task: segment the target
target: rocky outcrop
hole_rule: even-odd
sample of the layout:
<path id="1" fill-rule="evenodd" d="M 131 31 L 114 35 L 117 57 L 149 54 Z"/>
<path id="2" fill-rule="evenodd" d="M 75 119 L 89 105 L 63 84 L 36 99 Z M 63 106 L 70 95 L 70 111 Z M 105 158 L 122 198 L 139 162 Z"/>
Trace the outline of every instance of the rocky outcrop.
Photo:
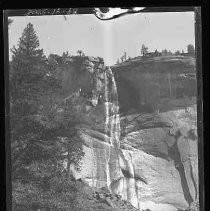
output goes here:
<path id="1" fill-rule="evenodd" d="M 99 189 L 93 188 L 90 187 L 85 181 L 80 179 L 81 180 L 77 180 L 77 183 L 78 185 L 85 194 L 86 195 L 82 197 L 86 200 L 85 202 L 90 206 L 86 209 L 84 210 L 90 211 L 94 210 L 95 211 L 109 211 L 107 210 L 114 211 L 137 211 L 137 209 L 131 205 L 132 204 L 127 201 L 123 200 L 121 196 L 119 195 L 110 193 L 108 189 L 104 188 Z"/>
<path id="2" fill-rule="evenodd" d="M 77 76 L 73 83 L 66 82 L 70 96 L 77 91 L 77 98 L 81 100 L 78 106 L 83 117 L 83 123 L 78 126 L 79 134 L 84 143 L 84 149 L 85 155 L 82 161 L 81 173 L 74 171 L 74 176 L 86 180 L 90 186 L 100 188 L 105 187 L 114 194 L 121 195 L 123 200 L 127 200 L 139 210 L 164 211 L 174 211 L 180 209 L 185 209 L 198 198 L 198 155 L 197 128 L 195 96 L 196 92 L 195 69 L 194 59 L 190 58 L 175 58 L 132 62 L 131 64 L 110 68 L 99 66 L 95 60 L 87 58 L 85 65 L 81 67 L 79 73 L 72 69 Z M 70 72 L 66 71 L 65 80 Z M 113 204 L 108 200 L 107 204 Z M 86 65 L 89 63 L 94 65 Z"/>
<path id="3" fill-rule="evenodd" d="M 196 96 L 196 82 L 195 59 L 191 57 L 175 56 L 167 57 L 160 57 L 141 59 L 135 60 L 130 62 L 126 62 L 120 65 L 113 66 L 112 69 L 115 76 L 116 82 L 118 88 L 118 92 L 119 100 L 121 107 L 121 111 L 128 111 L 131 109 L 135 109 L 139 111 L 147 110 L 148 111 L 153 111 L 157 110 L 164 111 L 178 108 L 180 103 L 187 103 L 187 105 L 193 104 L 185 99 L 180 102 L 173 100 L 178 99 L 182 99 L 186 96 L 190 97 Z"/>
<path id="4" fill-rule="evenodd" d="M 113 193 L 121 195 L 123 199 L 130 201 L 136 208 L 155 210 L 174 210 L 187 208 L 198 196 L 198 177 L 197 144 L 196 125 L 191 124 L 190 119 L 194 119 L 196 114 L 196 107 L 191 107 L 186 114 L 184 109 L 176 111 L 171 111 L 151 116 L 148 122 L 148 128 L 135 125 L 139 117 L 135 119 L 135 115 L 132 116 L 133 121 L 128 124 L 129 130 L 122 139 L 120 149 L 111 148 L 109 163 L 108 158 L 109 146 L 93 136 L 93 131 L 88 134 L 81 132 L 81 136 L 86 144 L 84 148 L 85 154 L 82 171 L 76 176 L 85 178 L 91 186 L 102 187 L 107 186 L 107 174 L 109 171 L 111 182 L 110 188 Z M 131 131 L 131 123 L 132 125 L 134 131 Z M 159 126 L 158 128 L 157 119 L 159 120 Z M 107 171 L 106 165 L 110 170 Z"/>

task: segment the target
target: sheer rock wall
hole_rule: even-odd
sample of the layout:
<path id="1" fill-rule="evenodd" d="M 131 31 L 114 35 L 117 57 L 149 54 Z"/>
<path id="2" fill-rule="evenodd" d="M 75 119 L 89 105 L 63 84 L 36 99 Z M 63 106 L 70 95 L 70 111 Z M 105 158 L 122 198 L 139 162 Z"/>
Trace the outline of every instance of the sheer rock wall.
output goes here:
<path id="1" fill-rule="evenodd" d="M 196 116 L 196 95 L 195 62 L 191 57 L 178 58 L 174 57 L 132 62 L 111 67 L 113 74 L 112 76 L 104 65 L 98 65 L 97 61 L 92 58 L 87 58 L 80 71 L 73 68 L 68 72 L 68 68 L 59 76 L 64 82 L 64 86 L 68 91 L 68 95 L 77 92 L 83 103 L 78 106 L 83 115 L 83 123 L 77 127 L 84 142 L 84 149 L 85 155 L 82 161 L 82 172 L 74 172 L 75 177 L 84 179 L 92 186 L 100 188 L 106 186 L 114 193 L 121 195 L 124 200 L 128 200 L 139 210 L 148 209 L 152 210 L 170 211 L 187 208 L 190 204 L 198 198 L 198 150 Z M 119 112 L 120 107 L 120 118 L 114 122 L 115 127 L 118 123 L 119 136 L 112 140 L 113 132 L 113 119 Z M 113 76 L 116 83 L 117 90 L 113 91 Z M 110 145 L 110 140 L 119 144 Z M 116 102 L 116 93 L 118 97 L 118 102 Z"/>

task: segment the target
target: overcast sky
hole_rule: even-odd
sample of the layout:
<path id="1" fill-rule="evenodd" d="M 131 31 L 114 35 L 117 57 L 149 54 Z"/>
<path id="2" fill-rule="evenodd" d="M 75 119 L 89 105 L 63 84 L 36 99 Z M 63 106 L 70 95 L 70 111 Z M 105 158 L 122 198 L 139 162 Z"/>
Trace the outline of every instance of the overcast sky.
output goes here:
<path id="1" fill-rule="evenodd" d="M 181 50 L 187 51 L 187 44 L 195 44 L 194 25 L 194 12 L 185 12 L 183 13 L 147 13 L 127 15 L 116 19 L 105 21 L 100 20 L 93 15 L 68 15 L 66 22 L 63 16 L 30 16 L 12 17 L 13 22 L 9 28 L 9 46 L 10 48 L 18 43 L 18 40 L 27 24 L 31 22 L 34 26 L 36 32 L 40 42 L 40 48 L 42 48 L 47 57 L 50 53 L 55 53 L 60 55 L 68 50 L 71 55 L 76 55 L 77 50 L 82 50 L 87 56 L 98 56 L 103 57 L 107 65 L 111 65 L 115 63 L 120 56 L 122 56 L 124 51 L 126 51 L 128 56 L 132 57 L 139 56 L 141 51 L 141 45 L 144 44 L 149 47 L 149 51 L 167 49 L 172 51 Z"/>

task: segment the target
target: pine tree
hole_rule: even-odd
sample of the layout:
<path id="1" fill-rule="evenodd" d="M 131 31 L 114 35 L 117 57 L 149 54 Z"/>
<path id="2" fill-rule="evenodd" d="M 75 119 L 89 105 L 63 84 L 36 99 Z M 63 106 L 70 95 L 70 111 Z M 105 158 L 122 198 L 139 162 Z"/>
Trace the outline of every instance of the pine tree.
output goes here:
<path id="1" fill-rule="evenodd" d="M 77 53 L 80 57 L 84 54 L 82 51 L 83 50 L 78 50 Z"/>
<path id="2" fill-rule="evenodd" d="M 47 62 L 42 50 L 38 49 L 39 45 L 39 41 L 33 28 L 33 25 L 29 23 L 23 32 L 18 44 L 17 48 L 13 47 L 12 51 L 13 53 L 10 78 L 10 117 L 11 133 L 12 155 L 12 163 L 15 169 L 19 165 L 18 161 L 21 157 L 21 162 L 29 164 L 29 160 L 31 162 L 44 157 L 48 154 L 48 158 L 55 156 L 56 158 L 56 153 L 49 154 L 51 152 L 50 148 L 45 147 L 44 153 L 39 141 L 43 141 L 46 144 L 54 145 L 53 141 L 59 137 L 62 137 L 71 139 L 77 137 L 68 132 L 70 128 L 74 128 L 75 121 L 69 114 L 68 118 L 65 118 L 68 109 L 73 112 L 71 108 L 66 109 L 65 112 L 58 112 L 58 106 L 65 108 L 62 104 L 61 95 L 63 91 L 59 83 L 54 74 L 48 74 L 55 71 L 48 62 Z M 78 151 L 82 156 L 81 150 L 81 146 L 77 146 Z M 49 149 L 49 153 L 45 152 Z M 62 62 L 60 65 L 64 65 Z"/>
<path id="3" fill-rule="evenodd" d="M 145 47 L 144 43 L 143 45 L 142 43 L 141 54 L 144 56 L 147 52 L 148 54 L 148 47 Z"/>
<path id="4" fill-rule="evenodd" d="M 30 141 L 34 140 L 37 135 L 36 132 L 38 128 L 34 121 L 34 116 L 38 113 L 41 100 L 43 96 L 46 85 L 44 80 L 46 76 L 45 67 L 45 58 L 42 50 L 38 49 L 39 45 L 39 41 L 33 28 L 33 26 L 30 22 L 24 30 L 20 39 L 19 40 L 18 47 L 13 47 L 11 50 L 13 54 L 10 69 L 9 87 L 10 99 L 10 126 L 12 158 L 12 164 L 15 164 L 11 167 L 16 167 L 18 163 L 18 159 L 23 156 L 24 152 L 28 149 Z"/>
<path id="5" fill-rule="evenodd" d="M 18 44 L 18 48 L 14 47 L 11 50 L 13 54 L 12 59 L 12 63 L 10 71 L 10 91 L 11 99 L 13 100 L 25 97 L 25 98 L 32 99 L 37 92 L 42 87 L 40 84 L 43 78 L 46 74 L 45 70 L 46 60 L 42 49 L 38 49 L 39 45 L 39 41 L 33 28 L 33 24 L 29 23 L 26 28 L 25 28 L 21 37 Z"/>
<path id="6" fill-rule="evenodd" d="M 175 53 L 175 55 L 180 55 L 180 51 L 178 49 Z"/>
<path id="7" fill-rule="evenodd" d="M 72 104 L 63 103 L 61 95 L 63 91 L 59 81 L 56 78 L 54 73 L 56 68 L 63 68 L 64 62 L 53 64 L 49 57 L 48 61 L 43 53 L 43 50 L 39 49 L 39 40 L 30 22 L 24 30 L 17 47 L 12 49 L 13 55 L 10 68 L 9 88 L 10 98 L 10 129 L 12 176 L 12 182 L 17 188 L 13 189 L 13 200 L 18 204 L 27 204 L 32 205 L 33 201 L 32 199 L 28 201 L 21 198 L 23 194 L 26 198 L 30 198 L 30 194 L 23 190 L 30 188 L 35 189 L 38 187 L 38 192 L 33 192 L 36 202 L 42 203 L 43 191 L 50 190 L 48 182 L 52 179 L 56 177 L 60 180 L 60 174 L 62 174 L 63 165 L 63 161 L 67 161 L 68 167 L 66 176 L 70 177 L 70 164 L 74 164 L 78 170 L 81 158 L 84 154 L 82 149 L 82 143 L 78 135 L 76 127 L 79 118 Z M 55 59 L 65 58 L 67 55 L 61 57 L 54 55 Z M 67 152 L 67 156 L 63 154 Z M 46 198 L 48 199 L 50 204 L 50 198 Z M 28 207 L 26 210 L 30 210 Z"/>

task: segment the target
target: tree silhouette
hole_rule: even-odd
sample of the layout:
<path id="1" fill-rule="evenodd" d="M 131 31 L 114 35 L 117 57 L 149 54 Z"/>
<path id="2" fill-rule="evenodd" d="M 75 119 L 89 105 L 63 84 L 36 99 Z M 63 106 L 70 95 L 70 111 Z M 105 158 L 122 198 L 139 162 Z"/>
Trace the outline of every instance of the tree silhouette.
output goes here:
<path id="1" fill-rule="evenodd" d="M 84 53 L 83 54 L 82 50 L 78 50 L 77 53 L 81 58 L 82 56 Z"/>
<path id="2" fill-rule="evenodd" d="M 143 45 L 142 43 L 141 54 L 144 56 L 147 52 L 148 54 L 148 47 L 145 47 L 144 43 Z"/>
<path id="3" fill-rule="evenodd" d="M 180 55 L 180 51 L 178 49 L 175 53 L 175 55 Z"/>
<path id="4" fill-rule="evenodd" d="M 73 106 L 64 106 L 60 97 L 63 91 L 59 81 L 53 74 L 49 74 L 50 70 L 60 65 L 62 69 L 63 62 L 52 66 L 50 60 L 48 62 L 41 49 L 38 49 L 39 45 L 39 41 L 32 24 L 30 22 L 24 30 L 17 47 L 13 47 L 12 51 L 13 53 L 10 69 L 9 87 L 10 95 L 10 120 L 12 167 L 12 174 L 14 178 L 23 174 L 21 173 L 17 173 L 22 171 L 29 172 L 25 167 L 29 167 L 35 162 L 40 165 L 46 161 L 53 162 L 55 167 L 56 167 L 59 160 L 63 161 L 62 152 L 63 148 L 68 148 L 68 163 L 73 162 L 77 165 L 82 155 L 82 145 L 77 136 L 75 125 L 79 118 L 75 117 L 76 113 L 72 110 Z M 58 148 L 57 142 L 58 144 L 63 136 L 68 144 L 62 143 L 63 147 Z M 50 59 L 57 59 L 60 57 L 51 55 Z M 58 112 L 57 106 L 62 107 L 61 112 Z M 27 180 L 27 175 L 23 177 Z"/>
<path id="5" fill-rule="evenodd" d="M 39 45 L 39 41 L 35 31 L 34 32 L 33 26 L 30 22 L 24 30 L 20 39 L 19 40 L 18 47 L 13 46 L 11 50 L 13 54 L 12 59 L 12 65 L 10 70 L 11 76 L 10 90 L 10 94 L 13 100 L 17 99 L 21 96 L 21 99 L 28 97 L 27 99 L 34 99 L 34 97 L 42 87 L 41 84 L 41 79 L 46 75 L 46 71 L 45 64 L 46 58 L 43 53 L 43 49 L 38 49 Z"/>
<path id="6" fill-rule="evenodd" d="M 121 64 L 124 60 L 124 56 L 120 57 L 121 61 Z"/>
<path id="7" fill-rule="evenodd" d="M 168 53 L 167 49 L 163 49 L 165 50 L 162 50 L 162 54 L 167 55 Z"/>
<path id="8" fill-rule="evenodd" d="M 126 62 L 127 57 L 127 53 L 125 51 L 124 54 L 124 58 Z"/>

